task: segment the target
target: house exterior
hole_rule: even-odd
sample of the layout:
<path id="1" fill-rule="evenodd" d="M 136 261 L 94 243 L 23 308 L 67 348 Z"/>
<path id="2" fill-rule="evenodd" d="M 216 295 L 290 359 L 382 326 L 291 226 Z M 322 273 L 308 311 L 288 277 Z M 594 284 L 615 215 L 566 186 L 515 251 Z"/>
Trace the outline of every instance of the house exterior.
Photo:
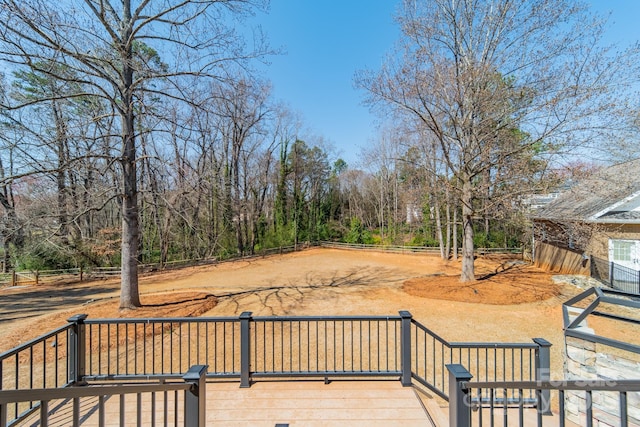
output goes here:
<path id="1" fill-rule="evenodd" d="M 532 214 L 534 245 L 534 261 L 538 266 L 561 273 L 590 274 L 592 259 L 605 260 L 636 271 L 640 271 L 640 159 L 601 169 L 589 178 L 577 183 L 550 203 Z"/>

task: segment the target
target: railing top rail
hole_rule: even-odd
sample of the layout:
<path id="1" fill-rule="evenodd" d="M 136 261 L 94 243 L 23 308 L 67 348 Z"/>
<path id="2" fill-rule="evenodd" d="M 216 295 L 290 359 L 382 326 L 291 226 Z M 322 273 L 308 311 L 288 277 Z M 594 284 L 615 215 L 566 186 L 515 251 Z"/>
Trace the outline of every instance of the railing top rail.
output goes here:
<path id="1" fill-rule="evenodd" d="M 188 322 L 193 323 L 197 322 L 201 323 L 210 322 L 240 322 L 239 317 L 168 317 L 166 318 L 109 318 L 87 319 L 83 320 L 85 324 L 130 324 L 134 323 L 138 324 L 149 323 L 169 323 Z M 258 316 L 256 317 L 251 317 L 251 320 L 260 322 L 271 321 L 277 322 L 296 321 L 401 321 L 401 316 Z"/>
<path id="2" fill-rule="evenodd" d="M 614 339 L 609 338 L 589 333 L 574 329 L 565 329 L 565 336 L 567 336 L 581 339 L 586 341 L 598 343 L 623 350 L 638 354 L 640 354 L 640 346 L 633 344 Z"/>
<path id="3" fill-rule="evenodd" d="M 470 348 L 485 349 L 483 348 L 492 349 L 492 348 L 499 349 L 536 349 L 540 346 L 535 343 L 494 343 L 486 342 L 488 343 L 480 342 L 452 342 L 448 344 L 450 348 Z"/>
<path id="4" fill-rule="evenodd" d="M 604 295 L 605 294 L 609 294 L 618 296 L 627 297 L 635 300 L 640 299 L 640 295 L 636 294 L 638 293 L 628 292 L 623 290 L 610 288 L 600 288 Z"/>
<path id="5" fill-rule="evenodd" d="M 450 342 L 440 336 L 413 318 L 411 323 L 431 336 L 445 346 L 452 349 L 463 348 L 474 348 L 481 349 L 485 348 L 508 349 L 535 349 L 539 347 L 537 343 L 508 343 L 486 342 Z"/>
<path id="6" fill-rule="evenodd" d="M 508 381 L 488 382 L 460 381 L 462 389 L 519 389 L 528 390 L 532 389 L 541 390 L 559 390 L 582 391 L 599 391 L 622 392 L 631 392 L 640 391 L 640 379 L 624 380 L 565 380 L 533 381 Z"/>
<path id="7" fill-rule="evenodd" d="M 176 383 L 140 384 L 97 385 L 77 387 L 54 388 L 42 389 L 8 390 L 0 390 L 0 404 L 35 401 L 76 398 L 115 395 L 127 394 L 148 393 L 162 391 L 177 391 L 190 390 L 193 386 L 193 384 L 185 382 Z"/>
<path id="8" fill-rule="evenodd" d="M 26 342 L 20 345 L 5 352 L 0 354 L 0 361 L 8 357 L 14 356 L 25 349 L 30 347 L 55 336 L 60 333 L 71 328 L 72 324 L 69 323 L 61 326 L 47 333 Z"/>
<path id="9" fill-rule="evenodd" d="M 401 316 L 259 316 L 257 317 L 252 317 L 252 321 L 330 321 L 390 321 L 388 320 L 397 321 L 401 321 Z"/>
<path id="10" fill-rule="evenodd" d="M 84 320 L 84 324 L 134 324 L 169 323 L 187 322 L 192 323 L 221 322 L 239 322 L 239 317 L 168 317 L 166 318 L 106 318 L 88 319 Z"/>
<path id="11" fill-rule="evenodd" d="M 441 343 L 446 346 L 450 345 L 448 341 L 441 337 L 437 334 L 416 320 L 412 318 L 411 323 L 425 332 L 437 340 Z"/>

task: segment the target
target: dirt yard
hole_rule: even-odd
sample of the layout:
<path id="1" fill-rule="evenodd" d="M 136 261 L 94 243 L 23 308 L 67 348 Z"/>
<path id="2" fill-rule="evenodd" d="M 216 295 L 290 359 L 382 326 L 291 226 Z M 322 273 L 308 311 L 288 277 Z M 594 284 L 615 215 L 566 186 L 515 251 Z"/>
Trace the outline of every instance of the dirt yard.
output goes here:
<path id="1" fill-rule="evenodd" d="M 232 316 L 248 310 L 255 315 L 396 315 L 399 310 L 408 310 L 419 321 L 449 341 L 530 342 L 532 338 L 543 337 L 552 343 L 553 373 L 560 374 L 563 344 L 561 303 L 581 291 L 570 284 L 553 282 L 552 275 L 521 262 L 500 257 L 479 258 L 476 262 L 477 281 L 469 284 L 459 283 L 460 261 L 444 261 L 432 255 L 407 255 L 327 249 L 310 249 L 298 253 L 231 262 L 147 275 L 140 279 L 142 308 L 134 311 L 118 311 L 119 283 L 114 280 L 67 284 L 54 284 L 0 289 L 0 353 L 65 323 L 73 314 L 86 313 L 92 318 L 123 317 Z"/>

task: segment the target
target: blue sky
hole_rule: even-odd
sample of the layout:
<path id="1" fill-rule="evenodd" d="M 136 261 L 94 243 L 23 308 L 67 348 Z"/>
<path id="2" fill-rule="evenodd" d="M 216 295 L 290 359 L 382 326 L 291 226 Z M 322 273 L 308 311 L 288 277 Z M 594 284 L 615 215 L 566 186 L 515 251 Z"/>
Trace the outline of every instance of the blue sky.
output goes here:
<path id="1" fill-rule="evenodd" d="M 353 76 L 358 69 L 376 69 L 381 65 L 384 55 L 391 50 L 399 35 L 398 29 L 392 18 L 400 0 L 271 0 L 270 14 L 257 16 L 273 47 L 282 47 L 287 53 L 271 58 L 271 64 L 266 70 L 266 77 L 273 83 L 275 98 L 288 104 L 291 109 L 300 113 L 311 134 L 322 136 L 333 145 L 338 155 L 355 167 L 358 163 L 358 154 L 375 136 L 375 118 L 362 103 L 364 93 L 355 89 L 353 85 Z M 611 13 L 607 35 L 609 41 L 625 46 L 634 41 L 640 40 L 640 30 L 637 23 L 640 12 L 640 0 L 591 0 L 592 7 L 599 13 Z"/>

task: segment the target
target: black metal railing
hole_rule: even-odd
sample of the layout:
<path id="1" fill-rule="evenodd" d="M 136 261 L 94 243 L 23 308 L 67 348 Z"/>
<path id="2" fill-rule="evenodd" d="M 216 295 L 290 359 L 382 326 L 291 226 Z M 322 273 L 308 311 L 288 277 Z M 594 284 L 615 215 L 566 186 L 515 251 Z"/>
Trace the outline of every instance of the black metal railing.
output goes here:
<path id="1" fill-rule="evenodd" d="M 151 384 L 124 384 L 94 385 L 86 387 L 42 388 L 27 390 L 0 390 L 0 427 L 11 425 L 20 417 L 24 425 L 35 425 L 46 426 L 51 424 L 77 426 L 84 422 L 95 425 L 105 426 L 107 411 L 110 417 L 117 416 L 119 425 L 154 425 L 196 427 L 204 427 L 206 410 L 205 404 L 206 392 L 205 376 L 207 366 L 193 366 L 183 375 L 181 382 L 166 382 Z M 16 404 L 29 404 L 36 410 L 20 414 L 13 409 Z M 110 399 L 114 396 L 120 397 L 117 401 Z M 126 409 L 133 406 L 134 410 Z"/>
<path id="2" fill-rule="evenodd" d="M 451 364 L 463 364 L 468 367 L 475 377 L 487 381 L 532 381 L 548 375 L 550 343 L 542 339 L 535 339 L 530 343 L 489 343 L 467 342 L 449 342 L 416 321 L 412 321 L 413 340 L 412 375 L 414 379 L 445 399 L 449 395 L 446 365 Z M 526 396 L 529 403 L 533 402 L 533 396 Z"/>
<path id="3" fill-rule="evenodd" d="M 240 387 L 249 387 L 253 379 L 264 377 L 375 377 L 400 378 L 403 385 L 408 386 L 417 381 L 447 400 L 449 392 L 445 379 L 445 364 L 463 362 L 468 364 L 479 378 L 522 381 L 545 378 L 549 371 L 549 343 L 538 339 L 531 343 L 449 343 L 414 320 L 409 312 L 401 311 L 398 316 L 254 317 L 247 312 L 236 318 L 108 319 L 87 319 L 87 315 L 78 315 L 69 319 L 69 324 L 0 356 L 0 372 L 4 389 L 47 389 L 107 380 L 165 380 L 179 378 L 193 365 L 207 365 L 207 378 L 240 378 Z M 23 403 L 14 402 L 14 416 L 23 415 L 36 407 L 33 402 L 22 408 Z M 56 379 L 30 380 L 38 377 L 40 370 L 47 379 L 54 369 Z M 60 344 L 65 353 L 57 353 Z M 39 365 L 40 359 L 48 361 Z"/>
<path id="4" fill-rule="evenodd" d="M 640 271 L 630 268 L 622 266 L 622 265 L 599 258 L 591 256 L 591 276 L 596 279 L 604 283 L 613 289 L 622 291 L 633 294 L 640 295 Z"/>
<path id="5" fill-rule="evenodd" d="M 85 344 L 84 361 L 84 370 L 77 380 L 120 379 L 142 376 L 153 377 L 164 377 L 179 376 L 193 365 L 208 365 L 208 377 L 240 377 L 240 320 L 236 318 L 204 318 L 138 319 L 129 318 L 125 319 L 82 319 L 83 339 Z"/>
<path id="6" fill-rule="evenodd" d="M 74 381 L 69 377 L 70 363 L 69 355 L 70 353 L 69 344 L 74 325 L 69 323 L 35 339 L 29 341 L 15 348 L 0 354 L 0 390 L 9 390 L 30 389 L 38 387 L 45 388 L 54 388 L 63 387 Z"/>
<path id="7" fill-rule="evenodd" d="M 346 317 L 262 317 L 251 319 L 251 363 L 251 376 L 339 376 L 350 375 L 363 376 L 372 375 L 389 376 L 401 374 L 400 353 L 400 317 Z"/>
<path id="8" fill-rule="evenodd" d="M 640 409 L 628 402 L 640 399 L 640 380 L 609 380 L 511 381 L 482 382 L 470 381 L 474 376 L 461 365 L 455 364 L 447 366 L 451 392 L 449 403 L 449 423 L 451 427 L 507 425 L 519 426 L 530 425 L 543 426 L 544 415 L 551 415 L 552 406 L 556 405 L 553 424 L 563 426 L 569 423 L 590 427 L 604 422 L 608 425 L 628 426 L 640 424 Z M 535 409 L 526 409 L 524 396 L 527 392 L 535 394 L 538 403 Z M 517 396 L 512 399 L 500 399 L 505 395 Z"/>
<path id="9" fill-rule="evenodd" d="M 612 288 L 633 294 L 640 295 L 640 271 L 636 270 L 613 263 L 610 264 L 609 282 Z"/>
<path id="10" fill-rule="evenodd" d="M 18 347 L 0 354 L 0 392 L 12 390 L 31 390 L 35 388 L 59 388 L 68 386 L 74 380 L 70 377 L 71 367 L 71 361 L 69 357 L 73 350 L 69 348 L 74 325 L 69 323 L 35 339 L 29 341 Z M 15 418 L 27 415 L 35 410 L 37 402 L 28 400 L 8 404 L 2 409 Z"/>

